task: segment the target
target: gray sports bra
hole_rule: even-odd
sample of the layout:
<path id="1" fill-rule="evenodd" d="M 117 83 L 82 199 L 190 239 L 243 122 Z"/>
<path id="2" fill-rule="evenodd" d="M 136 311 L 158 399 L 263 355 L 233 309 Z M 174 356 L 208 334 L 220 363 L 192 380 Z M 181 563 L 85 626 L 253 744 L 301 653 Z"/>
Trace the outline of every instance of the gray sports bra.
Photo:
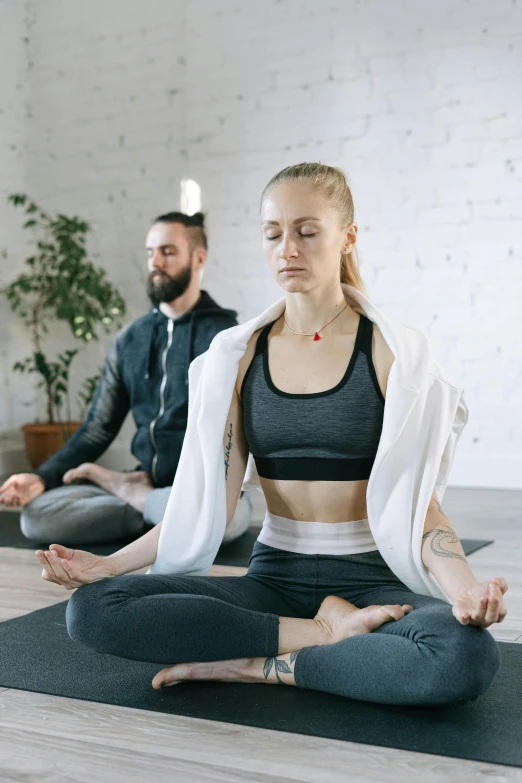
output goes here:
<path id="1" fill-rule="evenodd" d="M 369 478 L 381 434 L 385 401 L 379 386 L 372 359 L 371 347 L 373 322 L 361 313 L 353 352 L 341 381 L 331 389 L 315 393 L 293 394 L 275 388 L 270 375 L 268 357 L 268 335 L 275 321 L 267 324 L 258 337 L 255 354 L 244 376 L 241 388 L 245 435 L 260 477 L 291 480 L 357 480 Z"/>

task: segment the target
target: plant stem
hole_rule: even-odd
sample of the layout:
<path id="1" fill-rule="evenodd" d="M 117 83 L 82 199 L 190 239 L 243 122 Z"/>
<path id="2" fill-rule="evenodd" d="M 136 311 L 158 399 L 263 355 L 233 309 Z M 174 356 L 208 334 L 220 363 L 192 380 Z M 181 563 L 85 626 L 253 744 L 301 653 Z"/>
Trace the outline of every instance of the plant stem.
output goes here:
<path id="1" fill-rule="evenodd" d="M 34 345 L 37 352 L 42 353 L 41 339 L 39 331 L 40 325 L 40 315 L 42 304 L 42 297 L 40 294 L 32 310 L 32 316 L 31 327 Z M 47 404 L 47 408 L 48 422 L 52 424 L 54 421 L 54 414 L 52 396 L 52 385 L 46 382 Z"/>

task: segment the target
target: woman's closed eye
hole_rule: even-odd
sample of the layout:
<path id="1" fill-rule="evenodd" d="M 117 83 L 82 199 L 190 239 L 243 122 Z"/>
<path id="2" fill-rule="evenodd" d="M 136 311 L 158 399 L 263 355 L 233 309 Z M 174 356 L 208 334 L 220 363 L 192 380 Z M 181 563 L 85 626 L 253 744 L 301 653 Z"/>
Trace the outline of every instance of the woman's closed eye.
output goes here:
<path id="1" fill-rule="evenodd" d="M 318 232 L 304 234 L 298 231 L 298 235 L 305 238 L 312 237 L 316 236 Z M 280 234 L 276 236 L 266 236 L 265 238 L 270 241 L 280 238 Z"/>

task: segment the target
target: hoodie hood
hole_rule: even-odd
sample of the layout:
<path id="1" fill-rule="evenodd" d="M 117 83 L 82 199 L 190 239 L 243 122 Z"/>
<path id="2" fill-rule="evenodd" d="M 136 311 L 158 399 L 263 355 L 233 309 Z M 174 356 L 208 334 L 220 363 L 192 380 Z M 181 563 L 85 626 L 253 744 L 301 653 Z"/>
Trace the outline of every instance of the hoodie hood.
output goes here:
<path id="1" fill-rule="evenodd" d="M 148 352 L 145 379 L 148 380 L 152 369 L 151 365 L 153 358 L 153 348 L 156 338 L 158 329 L 165 328 L 166 321 L 173 320 L 175 324 L 181 324 L 189 322 L 188 338 L 186 342 L 186 384 L 188 384 L 188 369 L 194 357 L 193 343 L 194 335 L 194 323 L 196 319 L 208 316 L 217 317 L 221 316 L 231 319 L 237 319 L 238 311 L 230 308 L 223 308 L 214 300 L 206 290 L 201 289 L 199 299 L 193 307 L 175 319 L 169 319 L 156 305 L 151 305 L 149 312 L 150 318 L 150 331 L 148 343 Z"/>

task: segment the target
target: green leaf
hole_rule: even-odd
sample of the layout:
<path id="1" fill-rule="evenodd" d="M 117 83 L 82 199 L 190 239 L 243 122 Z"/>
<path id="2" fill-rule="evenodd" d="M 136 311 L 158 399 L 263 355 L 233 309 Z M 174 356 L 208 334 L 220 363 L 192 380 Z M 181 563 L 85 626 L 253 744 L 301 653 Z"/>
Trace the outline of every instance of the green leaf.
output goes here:
<path id="1" fill-rule="evenodd" d="M 8 201 L 9 201 L 15 206 L 24 205 L 27 199 L 27 196 L 23 194 L 12 194 L 8 196 Z"/>

